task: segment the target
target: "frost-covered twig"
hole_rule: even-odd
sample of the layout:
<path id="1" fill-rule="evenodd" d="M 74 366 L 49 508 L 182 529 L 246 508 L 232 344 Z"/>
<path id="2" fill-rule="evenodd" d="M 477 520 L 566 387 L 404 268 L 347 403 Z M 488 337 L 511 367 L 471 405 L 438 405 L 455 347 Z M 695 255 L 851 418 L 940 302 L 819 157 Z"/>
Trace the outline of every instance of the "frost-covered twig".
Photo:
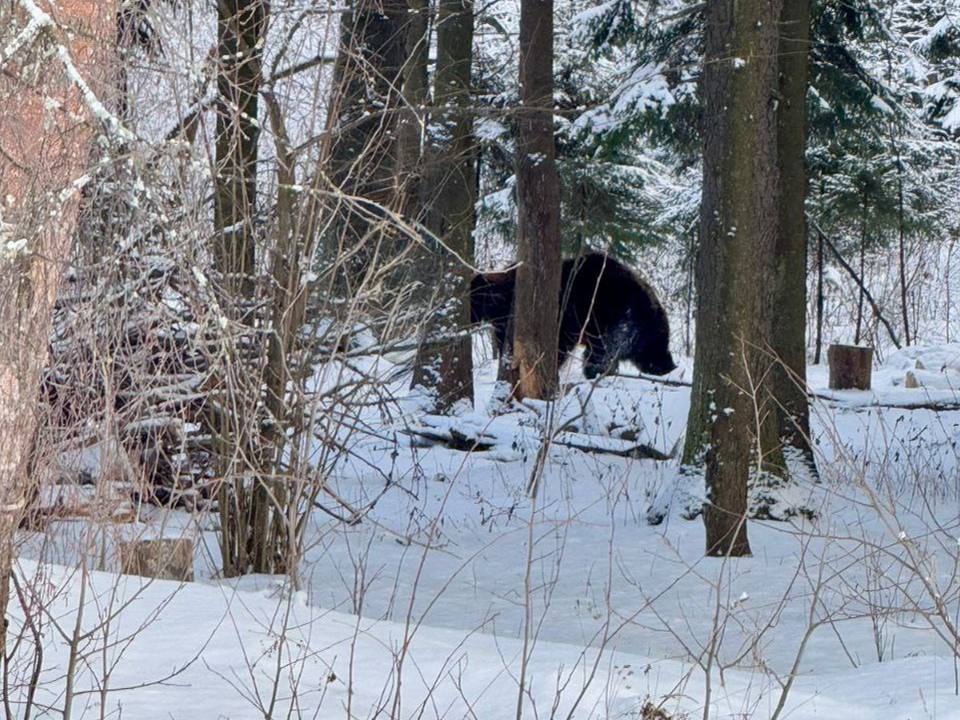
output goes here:
<path id="1" fill-rule="evenodd" d="M 79 91 L 84 102 L 91 114 L 96 118 L 118 139 L 123 142 L 131 142 L 136 138 L 123 124 L 98 98 L 77 68 L 69 49 L 55 37 L 54 31 L 57 26 L 53 19 L 32 0 L 17 0 L 30 17 L 27 27 L 0 56 L 0 65 L 15 52 L 33 40 L 42 31 L 48 34 L 55 45 L 57 56 L 63 66 L 67 76 Z"/>

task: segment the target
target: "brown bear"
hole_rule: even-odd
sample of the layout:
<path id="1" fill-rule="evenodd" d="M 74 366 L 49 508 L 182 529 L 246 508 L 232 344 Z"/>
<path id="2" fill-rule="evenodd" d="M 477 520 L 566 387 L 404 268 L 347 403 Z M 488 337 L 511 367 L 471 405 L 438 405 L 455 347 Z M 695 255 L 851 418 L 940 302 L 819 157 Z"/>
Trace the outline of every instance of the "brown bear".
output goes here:
<path id="1" fill-rule="evenodd" d="M 622 263 L 600 253 L 589 253 L 563 262 L 560 301 L 561 313 L 558 366 L 562 365 L 571 351 L 579 344 L 585 345 L 584 374 L 588 379 L 616 370 L 620 360 L 630 361 L 642 372 L 658 375 L 666 374 L 676 368 L 669 349 L 669 327 L 667 315 L 652 288 Z M 511 326 L 516 270 L 503 272 L 480 273 L 471 281 L 471 316 L 474 323 L 488 322 L 493 325 L 499 352 L 509 352 L 512 332 Z"/>

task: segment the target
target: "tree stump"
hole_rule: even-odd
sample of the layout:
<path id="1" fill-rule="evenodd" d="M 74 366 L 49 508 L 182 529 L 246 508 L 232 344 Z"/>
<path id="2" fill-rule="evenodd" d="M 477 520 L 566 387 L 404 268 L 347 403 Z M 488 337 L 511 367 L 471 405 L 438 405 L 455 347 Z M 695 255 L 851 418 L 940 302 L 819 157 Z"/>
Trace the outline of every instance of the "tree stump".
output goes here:
<path id="1" fill-rule="evenodd" d="M 165 538 L 167 539 L 137 540 L 120 543 L 121 572 L 145 577 L 190 582 L 194 580 L 193 561 L 193 543 L 190 539 L 176 538 Z"/>
<path id="2" fill-rule="evenodd" d="M 828 352 L 829 374 L 829 388 L 833 390 L 845 390 L 850 389 L 869 390 L 871 385 L 873 348 L 867 347 L 834 344 L 829 347 Z"/>

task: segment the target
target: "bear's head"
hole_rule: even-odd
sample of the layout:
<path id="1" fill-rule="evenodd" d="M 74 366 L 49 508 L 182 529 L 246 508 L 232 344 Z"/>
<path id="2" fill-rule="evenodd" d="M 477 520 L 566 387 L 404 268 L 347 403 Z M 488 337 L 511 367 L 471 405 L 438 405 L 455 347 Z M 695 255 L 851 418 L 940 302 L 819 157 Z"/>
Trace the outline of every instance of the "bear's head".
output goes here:
<path id="1" fill-rule="evenodd" d="M 665 375 L 673 371 L 677 366 L 674 361 L 668 347 L 665 346 L 657 347 L 650 346 L 642 355 L 638 363 L 640 370 L 645 373 L 655 375 Z"/>
<path id="2" fill-rule="evenodd" d="M 670 335 L 669 322 L 665 311 L 658 301 L 653 301 L 651 305 L 651 311 L 643 331 L 640 335 L 641 340 L 631 359 L 641 372 L 654 375 L 665 375 L 677 368 L 669 348 Z"/>

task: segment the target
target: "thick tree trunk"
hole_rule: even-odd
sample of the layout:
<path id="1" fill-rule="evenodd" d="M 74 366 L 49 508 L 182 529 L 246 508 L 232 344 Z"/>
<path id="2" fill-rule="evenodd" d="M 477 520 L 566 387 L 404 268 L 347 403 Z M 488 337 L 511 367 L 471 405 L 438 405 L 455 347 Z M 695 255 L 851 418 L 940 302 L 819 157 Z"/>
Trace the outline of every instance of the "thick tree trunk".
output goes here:
<path id="1" fill-rule="evenodd" d="M 428 58 L 430 42 L 430 6 L 428 0 L 408 0 L 408 15 L 404 38 L 406 59 L 402 71 L 402 102 L 398 111 L 396 153 L 396 171 L 395 176 L 396 192 L 404 198 L 399 211 L 407 217 L 417 217 L 419 213 L 420 190 L 419 179 L 422 156 L 423 126 L 426 119 L 426 105 L 428 93 Z"/>
<path id="2" fill-rule="evenodd" d="M 437 27 L 437 65 L 434 90 L 434 113 L 425 163 L 422 202 L 425 212 L 424 225 L 433 237 L 426 238 L 427 251 L 424 266 L 432 271 L 433 283 L 445 295 L 438 311 L 428 320 L 427 335 L 418 353 L 413 383 L 425 386 L 435 393 L 438 411 L 444 412 L 461 399 L 473 403 L 473 378 L 471 339 L 466 331 L 470 322 L 469 297 L 469 267 L 463 263 L 472 265 L 474 253 L 473 234 L 476 191 L 475 152 L 470 98 L 474 20 L 472 0 L 439 0 Z"/>
<path id="3" fill-rule="evenodd" d="M 779 225 L 776 249 L 776 297 L 777 319 L 773 326 L 773 350 L 777 360 L 773 375 L 773 393 L 779 412 L 769 415 L 780 420 L 775 443 L 784 440 L 801 452 L 811 466 L 814 461 L 809 441 L 809 410 L 806 391 L 806 319 L 807 235 L 805 204 L 808 189 L 805 160 L 807 113 L 806 100 L 809 78 L 810 18 L 809 0 L 783 0 L 778 53 L 780 98 L 777 110 L 777 148 L 780 178 L 779 199 Z"/>
<path id="4" fill-rule="evenodd" d="M 520 27 L 520 106 L 518 114 L 517 168 L 518 219 L 517 238 L 519 266 L 517 272 L 514 305 L 514 359 L 518 396 L 547 399 L 555 395 L 559 383 L 557 361 L 560 282 L 561 277 L 560 222 L 560 185 L 555 163 L 555 145 L 553 123 L 553 0 L 521 0 Z"/>
<path id="5" fill-rule="evenodd" d="M 323 171 L 342 193 L 337 222 L 328 234 L 326 252 L 328 260 L 341 263 L 341 290 L 353 294 L 386 239 L 392 237 L 378 208 L 382 206 L 393 206 L 398 199 L 395 186 L 398 144 L 396 140 L 397 112 L 403 85 L 410 9 L 407 0 L 353 0 L 351 12 L 343 14 L 334 77 L 333 97 L 328 112 L 328 127 L 333 136 L 328 153 L 321 161 Z"/>
<path id="6" fill-rule="evenodd" d="M 4 108 L 0 116 L 0 195 L 4 200 L 0 222 L 0 620 L 0 647 L 6 647 L 7 605 L 13 554 L 13 534 L 21 519 L 33 479 L 27 473 L 29 450 L 35 433 L 37 396 L 41 372 L 46 361 L 51 319 L 62 273 L 69 255 L 78 204 L 77 192 L 69 190 L 86 167 L 91 141 L 98 127 L 76 84 L 56 58 L 46 54 L 42 71 L 22 80 L 18 71 L 31 66 L 36 46 L 29 45 L 10 58 L 0 76 L 0 98 Z M 81 78 L 99 95 L 112 81 L 108 70 L 114 49 L 116 9 L 114 3 L 98 0 L 60 0 L 56 14 L 57 25 L 43 25 L 38 34 L 68 49 Z M 10 42 L 31 20 L 18 10 L 16 3 L 0 4 L 0 46 L 11 47 Z M 21 247 L 16 239 L 29 238 Z"/>
<path id="7" fill-rule="evenodd" d="M 407 0 L 408 12 L 404 33 L 406 58 L 402 71 L 402 98 L 397 111 L 394 191 L 396 212 L 412 224 L 423 222 L 423 170 L 429 97 L 428 72 L 432 12 L 429 0 Z M 416 323 L 416 310 L 428 306 L 430 297 L 436 292 L 436 276 L 429 265 L 426 249 L 415 246 L 402 265 L 405 272 L 401 272 L 396 286 L 412 286 L 415 292 L 403 303 L 406 309 L 414 310 L 413 322 Z"/>
<path id="8" fill-rule="evenodd" d="M 757 397 L 747 389 L 755 388 L 768 364 L 774 286 L 773 259 L 778 223 L 775 188 L 778 183 L 776 148 L 777 121 L 776 114 L 777 66 L 775 62 L 781 2 L 777 0 L 708 0 L 702 90 L 704 102 L 704 171 L 701 213 L 701 244 L 697 268 L 698 302 L 694 377 L 684 459 L 690 464 L 705 456 L 708 499 L 704 511 L 708 555 L 742 555 L 750 553 L 746 527 L 747 491 L 756 438 Z"/>

